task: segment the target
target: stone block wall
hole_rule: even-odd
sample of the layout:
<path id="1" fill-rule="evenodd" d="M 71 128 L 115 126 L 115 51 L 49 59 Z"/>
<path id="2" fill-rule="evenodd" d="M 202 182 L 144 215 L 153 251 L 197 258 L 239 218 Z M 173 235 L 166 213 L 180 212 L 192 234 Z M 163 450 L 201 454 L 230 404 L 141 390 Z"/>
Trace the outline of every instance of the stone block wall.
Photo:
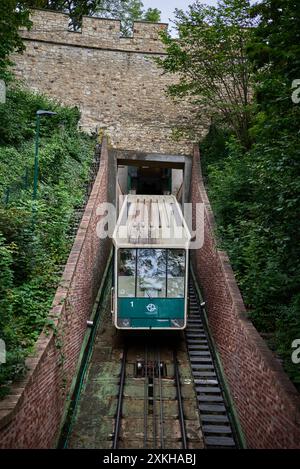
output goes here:
<path id="1" fill-rule="evenodd" d="M 164 75 L 155 62 L 155 58 L 163 56 L 165 52 L 164 47 L 159 37 L 159 32 L 166 29 L 166 24 L 139 22 L 134 23 L 133 38 L 120 37 L 120 22 L 115 20 L 84 17 L 81 32 L 68 31 L 68 16 L 61 13 L 38 10 L 33 10 L 32 15 L 33 26 L 30 31 L 22 30 L 22 36 L 25 42 L 26 50 L 22 55 L 16 53 L 12 58 L 16 76 L 32 89 L 44 93 L 66 105 L 78 106 L 82 112 L 81 127 L 88 131 L 103 130 L 108 134 L 113 147 L 119 149 L 175 154 L 192 154 L 192 147 L 189 141 L 173 141 L 172 131 L 181 125 L 186 123 L 192 112 L 191 106 L 183 103 L 174 103 L 165 93 L 168 86 L 174 82 L 174 76 Z M 202 128 L 205 133 L 206 123 Z"/>
<path id="2" fill-rule="evenodd" d="M 111 244 L 109 240 L 101 240 L 97 237 L 96 228 L 99 218 L 96 213 L 97 206 L 102 202 L 106 202 L 108 182 L 107 173 L 108 159 L 107 146 L 105 140 L 102 147 L 100 168 L 61 281 L 56 293 L 49 317 L 54 323 L 56 332 L 51 328 L 47 328 L 40 336 L 37 342 L 34 355 L 27 360 L 28 373 L 25 378 L 12 386 L 11 394 L 4 399 L 0 401 L 0 448 L 51 448 L 55 447 L 60 431 L 67 398 L 77 368 L 80 353 L 87 326 L 107 262 Z"/>
<path id="3" fill-rule="evenodd" d="M 46 10 L 32 10 L 30 17 L 33 25 L 30 31 L 22 29 L 22 37 L 25 39 L 33 39 L 47 41 L 45 42 L 58 41 L 70 45 L 81 47 L 94 48 L 103 48 L 115 50 L 160 54 L 164 54 L 164 47 L 159 38 L 159 33 L 167 28 L 168 24 L 138 21 L 134 22 L 133 37 L 125 37 L 121 35 L 121 24 L 119 20 L 84 16 L 82 22 L 82 27 L 80 31 L 73 32 L 69 27 L 69 18 L 67 14 Z"/>
<path id="4" fill-rule="evenodd" d="M 202 248 L 191 253 L 195 272 L 206 303 L 206 309 L 209 325 L 216 343 L 238 416 L 249 448 L 300 448 L 300 401 L 299 394 L 290 381 L 279 363 L 247 317 L 245 307 L 226 253 L 220 252 L 217 248 L 214 233 L 214 220 L 213 215 L 203 182 L 201 173 L 199 149 L 195 147 L 192 173 L 191 196 L 193 203 L 203 203 L 205 207 L 205 225 L 204 244 Z"/>

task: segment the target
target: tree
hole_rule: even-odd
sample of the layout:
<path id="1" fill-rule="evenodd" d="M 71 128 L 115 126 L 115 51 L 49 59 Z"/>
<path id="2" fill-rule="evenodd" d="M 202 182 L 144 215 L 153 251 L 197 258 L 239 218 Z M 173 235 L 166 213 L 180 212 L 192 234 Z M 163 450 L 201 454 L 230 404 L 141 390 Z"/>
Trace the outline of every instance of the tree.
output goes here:
<path id="1" fill-rule="evenodd" d="M 141 20 L 143 17 L 143 3 L 139 0 L 127 0 L 123 1 L 120 1 L 117 9 L 115 14 L 112 14 L 112 17 L 116 18 L 121 20 L 121 31 L 124 36 L 128 36 L 131 35 L 133 22 L 137 20 Z"/>
<path id="2" fill-rule="evenodd" d="M 21 27 L 25 27 L 29 28 L 31 24 L 29 20 L 29 15 L 28 10 L 25 5 L 21 4 L 15 0 L 0 0 L 0 79 L 7 79 L 9 75 L 8 72 L 8 68 L 11 63 L 9 59 L 9 55 L 16 51 L 20 52 L 25 49 L 23 43 L 18 33 L 18 29 Z"/>
<path id="3" fill-rule="evenodd" d="M 23 6 L 23 8 L 31 9 L 38 8 L 56 11 L 60 11 L 64 12 L 68 14 L 70 18 L 72 26 L 77 29 L 81 26 L 82 16 L 87 15 L 91 15 L 95 14 L 97 10 L 102 8 L 106 13 L 108 9 L 113 10 L 118 1 L 113 1 L 109 2 L 106 0 L 22 0 L 17 3 Z"/>
<path id="4" fill-rule="evenodd" d="M 161 13 L 158 9 L 149 9 L 145 11 L 144 8 L 143 2 L 139 0 L 114 0 L 113 2 L 104 0 L 95 10 L 93 14 L 96 16 L 101 16 L 110 18 L 121 19 L 121 31 L 124 36 L 129 36 L 132 32 L 133 21 L 140 21 L 159 22 Z"/>
<path id="5" fill-rule="evenodd" d="M 160 22 L 161 20 L 161 11 L 156 8 L 152 9 L 153 8 L 149 8 L 144 14 L 143 20 L 144 19 L 145 21 L 154 22 L 152 23 Z"/>
<path id="6" fill-rule="evenodd" d="M 271 344 L 283 358 L 285 368 L 300 390 L 300 368 L 291 361 L 292 344 L 300 330 L 300 246 L 297 241 L 300 228 L 300 142 L 299 138 L 300 120 L 300 104 L 292 101 L 292 82 L 300 77 L 299 42 L 300 30 L 300 13 L 295 0 L 265 0 L 250 10 L 258 26 L 253 30 L 247 50 L 253 73 L 253 112 L 250 130 L 252 145 L 246 152 L 237 141 L 220 132 L 216 135 L 211 132 L 209 138 L 202 145 L 203 162 L 206 166 L 209 192 L 217 222 L 220 241 L 228 253 L 240 286 L 250 317 L 259 331 L 273 334 Z"/>
<path id="7" fill-rule="evenodd" d="M 300 79 L 300 14 L 298 0 L 265 0 L 252 8 L 252 14 L 255 18 L 259 18 L 259 22 L 258 26 L 255 30 L 248 48 L 248 54 L 255 67 L 256 96 L 260 111 L 270 114 L 280 115 L 285 118 L 287 112 L 295 112 L 296 108 L 291 98 L 293 80 Z"/>
<path id="8" fill-rule="evenodd" d="M 251 94 L 250 89 L 250 80 L 251 68 L 246 53 L 247 42 L 252 35 L 249 0 L 222 0 L 217 7 L 203 5 L 198 1 L 189 7 L 187 14 L 180 10 L 176 10 L 176 24 L 180 38 L 175 42 L 169 33 L 163 33 L 162 37 L 167 49 L 167 57 L 158 61 L 165 71 L 177 74 L 180 82 L 169 87 L 169 95 L 177 97 L 189 97 L 200 111 L 197 117 L 201 121 L 203 115 L 223 119 L 229 127 L 233 128 L 239 139 L 245 146 L 249 146 L 249 138 L 248 131 L 250 116 L 249 106 Z"/>

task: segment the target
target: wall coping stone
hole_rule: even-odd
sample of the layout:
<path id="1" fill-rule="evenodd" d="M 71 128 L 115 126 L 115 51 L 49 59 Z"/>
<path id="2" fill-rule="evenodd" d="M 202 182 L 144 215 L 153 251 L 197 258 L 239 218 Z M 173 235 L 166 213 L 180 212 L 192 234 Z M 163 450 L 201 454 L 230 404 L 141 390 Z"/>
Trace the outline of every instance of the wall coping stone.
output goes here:
<path id="1" fill-rule="evenodd" d="M 144 21 L 135 21 L 133 24 L 133 32 L 132 36 L 121 36 L 121 21 L 117 19 L 104 18 L 89 16 L 83 16 L 82 25 L 81 29 L 77 31 L 70 30 L 69 25 L 69 15 L 65 13 L 51 10 L 36 9 L 32 9 L 30 13 L 30 18 L 32 22 L 32 26 L 30 30 L 26 28 L 20 28 L 22 39 L 26 41 L 34 41 L 60 45 L 123 52 L 133 52 L 143 54 L 154 54 L 165 55 L 165 47 L 159 36 L 159 32 L 167 30 L 169 23 L 156 23 Z"/>

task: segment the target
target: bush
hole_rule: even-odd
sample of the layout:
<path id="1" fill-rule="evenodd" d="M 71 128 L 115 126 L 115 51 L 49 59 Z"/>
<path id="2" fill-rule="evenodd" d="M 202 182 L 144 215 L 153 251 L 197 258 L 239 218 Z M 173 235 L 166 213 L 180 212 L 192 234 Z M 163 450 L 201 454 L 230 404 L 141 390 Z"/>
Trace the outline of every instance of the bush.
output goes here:
<path id="1" fill-rule="evenodd" d="M 221 245 L 228 253 L 252 321 L 259 331 L 274 334 L 276 350 L 283 358 L 285 367 L 295 384 L 299 383 L 300 369 L 291 363 L 292 341 L 300 337 L 300 326 L 299 322 L 300 310 L 299 294 L 300 276 L 300 247 L 296 240 L 300 225 L 300 209 L 299 205 L 300 183 L 299 173 L 300 167 L 299 156 L 300 146 L 297 134 L 292 134 L 286 129 L 281 129 L 276 136 L 265 138 L 257 138 L 257 143 L 253 144 L 250 150 L 245 151 L 234 138 L 228 138 L 226 145 L 226 153 L 222 148 L 219 157 L 209 158 L 218 144 L 211 136 L 202 143 L 202 152 L 207 153 L 203 161 L 207 175 L 208 191 L 216 217 L 218 238 Z"/>
<path id="2" fill-rule="evenodd" d="M 0 369 L 0 397 L 5 395 L 9 389 L 9 383 L 25 372 L 25 358 L 31 352 L 35 342 L 45 324 L 47 316 L 59 278 L 57 273 L 66 261 L 71 247 L 71 241 L 67 235 L 75 208 L 82 204 L 85 194 L 85 187 L 88 180 L 94 145 L 93 139 L 77 130 L 79 111 L 75 108 L 65 108 L 43 96 L 27 91 L 15 85 L 8 92 L 7 103 L 0 105 L 0 189 L 3 195 L 0 211 L 0 338 L 6 342 L 7 354 L 7 361 Z M 36 111 L 39 109 L 51 109 L 58 113 L 55 118 L 42 118 L 40 137 L 38 200 L 32 201 L 34 153 Z M 8 188 L 9 197 L 5 197 Z"/>

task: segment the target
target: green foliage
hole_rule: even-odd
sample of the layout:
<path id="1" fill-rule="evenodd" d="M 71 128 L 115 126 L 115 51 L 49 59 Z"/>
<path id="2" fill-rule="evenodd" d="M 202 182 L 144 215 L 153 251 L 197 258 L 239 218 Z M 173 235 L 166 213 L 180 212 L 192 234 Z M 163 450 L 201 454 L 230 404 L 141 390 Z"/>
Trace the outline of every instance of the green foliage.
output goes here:
<path id="1" fill-rule="evenodd" d="M 208 144 L 204 145 L 206 171 L 208 175 L 208 188 L 218 226 L 218 234 L 222 247 L 226 249 L 229 255 L 251 317 L 256 327 L 261 331 L 275 333 L 277 350 L 284 357 L 287 370 L 295 381 L 299 380 L 299 372 L 291 362 L 291 343 L 300 335 L 299 320 L 299 313 L 300 257 L 300 247 L 296 240 L 300 227 L 300 213 L 299 202 L 300 188 L 299 133 L 294 136 L 287 134 L 279 138 L 259 140 L 247 153 L 235 139 L 228 140 L 227 151 L 223 159 L 209 159 L 211 153 Z M 215 146 L 212 141 L 211 149 Z"/>
<path id="2" fill-rule="evenodd" d="M 25 27 L 29 28 L 31 24 L 29 20 L 29 16 L 27 8 L 15 0 L 0 0 L 0 79 L 8 79 L 10 76 L 7 68 L 12 64 L 9 59 L 9 55 L 15 51 L 22 51 L 24 47 L 23 43 L 18 33 L 18 29 L 21 27 Z"/>
<path id="3" fill-rule="evenodd" d="M 300 63 L 300 34 L 299 30 L 300 18 L 299 5 L 297 0 L 264 0 L 252 8 L 252 17 L 259 17 L 259 23 L 252 41 L 248 49 L 248 53 L 256 68 L 260 73 L 264 73 L 265 78 L 269 81 L 275 77 L 281 80 L 285 78 L 292 80 L 299 77 Z M 271 96 L 268 95 L 264 97 L 265 104 L 270 101 Z M 267 65 L 271 67 L 272 73 L 271 75 L 265 67 Z M 270 106 L 275 102 L 271 99 Z M 278 90 L 279 96 L 283 90 Z M 263 87 L 267 83 L 260 83 Z"/>
<path id="4" fill-rule="evenodd" d="M 13 285 L 13 276 L 11 267 L 12 265 L 12 255 L 11 251 L 7 245 L 6 247 L 3 235 L 0 232 L 0 309 L 1 313 L 0 318 L 0 329 L 3 330 L 4 326 L 10 317 L 11 311 L 11 307 L 9 299 L 9 291 Z"/>
<path id="5" fill-rule="evenodd" d="M 300 384 L 300 367 L 291 362 L 292 342 L 300 337 L 300 247 L 298 241 L 300 226 L 300 139 L 300 106 L 292 103 L 292 81 L 300 75 L 298 54 L 299 48 L 295 43 L 295 38 L 299 33 L 300 17 L 294 1 L 266 0 L 253 9 L 253 14 L 259 14 L 259 24 L 248 47 L 249 56 L 255 68 L 255 114 L 249 131 L 254 142 L 247 152 L 237 140 L 227 137 L 226 153 L 221 145 L 218 158 L 214 153 L 218 143 L 214 134 L 209 134 L 202 144 L 202 151 L 206 154 L 204 162 L 208 176 L 209 192 L 217 219 L 220 242 L 227 249 L 251 317 L 258 330 L 273 334 L 273 346 L 282 357 L 285 368 L 296 385 Z"/>
<path id="6" fill-rule="evenodd" d="M 13 253 L 14 249 L 13 245 L 9 246 L 5 244 L 5 240 L 0 230 L 0 332 L 0 338 L 5 341 L 7 351 L 6 364 L 0 364 L 0 399 L 6 395 L 9 390 L 8 383 L 23 373 L 25 369 L 24 362 L 25 354 L 23 349 L 18 344 L 16 339 L 15 326 L 12 314 L 13 310 L 12 302 L 11 301 L 13 289 L 13 273 L 12 269 L 13 261 Z"/>
<path id="7" fill-rule="evenodd" d="M 65 108 L 43 96 L 26 91 L 17 86 L 13 86 L 9 89 L 6 104 L 0 106 L 0 189 L 2 193 L 7 186 L 11 187 L 11 194 L 8 205 L 4 204 L 0 205 L 0 338 L 6 341 L 7 353 L 7 363 L 0 366 L 0 397 L 6 394 L 10 382 L 25 371 L 25 358 L 31 350 L 43 327 L 59 280 L 59 271 L 66 261 L 71 247 L 68 231 L 75 208 L 82 204 L 85 194 L 85 185 L 89 178 L 90 165 L 94 144 L 93 139 L 77 131 L 79 113 L 76 108 Z M 37 109 L 51 109 L 58 113 L 54 118 L 41 118 L 38 199 L 34 204 L 32 200 L 35 128 L 36 113 Z M 25 169 L 28 169 L 28 180 L 25 186 L 23 178 Z M 16 192 L 17 184 L 21 187 Z"/>
<path id="8" fill-rule="evenodd" d="M 167 58 L 158 59 L 158 63 L 167 73 L 175 73 L 179 78 L 179 82 L 169 87 L 169 94 L 175 97 L 184 98 L 195 104 L 199 110 L 197 118 L 201 125 L 206 125 L 208 116 L 220 120 L 233 129 L 240 140 L 246 147 L 250 144 L 248 130 L 250 115 L 250 86 L 251 66 L 246 54 L 246 48 L 252 34 L 252 21 L 249 16 L 250 4 L 248 0 L 223 0 L 218 3 L 218 7 L 209 6 L 198 2 L 191 5 L 186 13 L 177 9 L 176 24 L 180 38 L 175 42 L 169 33 L 163 33 L 162 38 L 167 48 Z M 199 122 L 190 122 L 194 130 Z"/>
<path id="9" fill-rule="evenodd" d="M 278 317 L 276 327 L 275 341 L 278 351 L 283 358 L 286 370 L 291 378 L 300 390 L 300 380 L 299 365 L 292 363 L 290 349 L 291 345 L 290 341 L 291 339 L 299 338 L 300 324 L 300 294 L 296 294 L 293 298 L 289 305 L 281 308 L 278 313 Z"/>
<path id="10" fill-rule="evenodd" d="M 12 255 L 12 270 L 14 273 L 14 285 L 17 285 L 29 278 L 32 266 L 31 264 L 33 244 L 33 239 L 31 229 L 31 211 L 16 207 L 11 206 L 7 208 L 0 207 L 0 231 L 6 240 L 9 240 L 9 244 Z M 30 245 L 32 247 L 29 252 Z"/>
<path id="11" fill-rule="evenodd" d="M 156 23 L 161 21 L 161 11 L 156 8 L 149 8 L 144 14 L 143 20 L 147 21 Z"/>
<path id="12" fill-rule="evenodd" d="M 209 131 L 204 140 L 200 144 L 201 157 L 202 165 L 202 171 L 204 180 L 205 182 L 208 176 L 207 171 L 208 165 L 220 163 L 221 165 L 228 154 L 227 141 L 231 135 L 230 129 L 227 130 L 217 126 L 215 124 L 211 124 Z"/>
<path id="13" fill-rule="evenodd" d="M 58 114 L 50 119 L 44 119 L 40 131 L 42 136 L 51 134 L 63 125 L 68 131 L 76 126 L 79 118 L 79 112 L 76 107 L 71 109 L 63 108 L 57 103 L 40 94 L 29 93 L 23 89 L 15 82 L 7 91 L 7 101 L 5 105 L 0 105 L 0 146 L 10 146 L 17 147 L 35 136 L 35 119 L 36 111 L 43 109 L 55 111 Z M 21 100 L 22 104 L 21 108 L 16 113 L 16 110 Z M 4 147 L 3 151 L 7 151 Z"/>

